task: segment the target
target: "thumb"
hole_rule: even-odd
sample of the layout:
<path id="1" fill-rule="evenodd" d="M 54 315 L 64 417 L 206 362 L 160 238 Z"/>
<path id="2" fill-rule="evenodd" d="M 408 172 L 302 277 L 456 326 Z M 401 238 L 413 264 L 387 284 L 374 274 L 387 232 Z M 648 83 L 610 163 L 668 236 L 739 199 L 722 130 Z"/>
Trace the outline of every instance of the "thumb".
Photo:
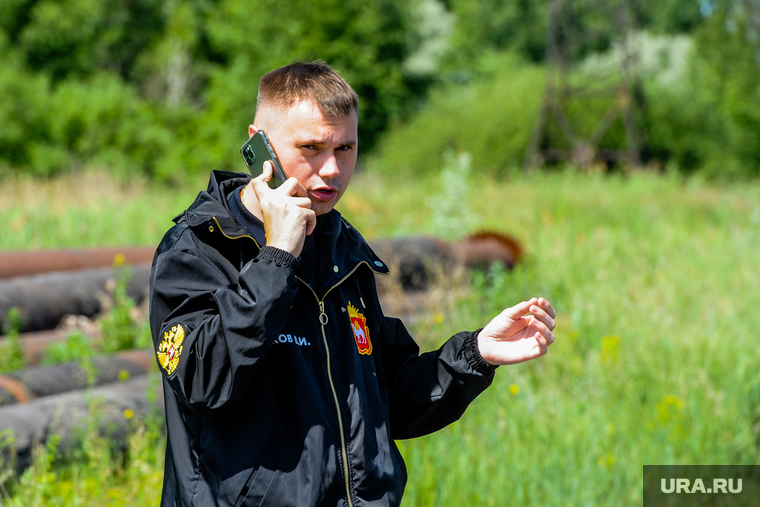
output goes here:
<path id="1" fill-rule="evenodd" d="M 262 173 L 258 176 L 253 179 L 252 182 L 254 190 L 257 196 L 266 189 L 269 189 L 268 183 L 272 177 L 272 166 L 270 161 L 266 161 L 263 165 Z"/>
<path id="2" fill-rule="evenodd" d="M 500 314 L 503 316 L 509 318 L 513 320 L 517 320 L 527 313 L 532 305 L 538 303 L 536 298 L 529 299 L 531 300 L 521 302 L 514 306 L 506 309 Z"/>

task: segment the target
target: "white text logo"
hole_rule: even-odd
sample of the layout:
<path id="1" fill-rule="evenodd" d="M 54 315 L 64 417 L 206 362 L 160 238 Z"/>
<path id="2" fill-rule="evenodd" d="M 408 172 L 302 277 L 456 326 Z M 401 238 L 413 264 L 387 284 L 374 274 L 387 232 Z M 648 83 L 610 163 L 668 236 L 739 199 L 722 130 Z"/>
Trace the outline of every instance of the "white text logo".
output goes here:
<path id="1" fill-rule="evenodd" d="M 700 478 L 695 479 L 693 483 L 688 479 L 682 478 L 674 479 L 661 479 L 661 491 L 665 493 L 740 493 L 742 490 L 742 479 L 729 479 L 715 478 L 712 482 L 712 487 L 705 487 L 704 482 Z"/>
<path id="2" fill-rule="evenodd" d="M 294 336 L 290 334 L 280 334 L 275 342 L 284 343 L 293 343 L 300 346 L 309 346 L 310 344 L 305 337 L 300 337 Z"/>

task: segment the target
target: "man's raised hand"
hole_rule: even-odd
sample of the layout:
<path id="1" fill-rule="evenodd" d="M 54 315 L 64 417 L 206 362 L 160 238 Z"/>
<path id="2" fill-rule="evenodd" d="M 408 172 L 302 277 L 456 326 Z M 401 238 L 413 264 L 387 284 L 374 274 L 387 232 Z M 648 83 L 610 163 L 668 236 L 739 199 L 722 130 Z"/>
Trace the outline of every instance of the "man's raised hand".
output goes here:
<path id="1" fill-rule="evenodd" d="M 316 214 L 311 208 L 311 202 L 304 187 L 294 178 L 290 178 L 276 189 L 272 189 L 268 186 L 268 182 L 271 178 L 273 169 L 271 162 L 267 161 L 263 165 L 263 171 L 261 175 L 253 179 L 250 185 L 256 197 L 266 232 L 267 245 L 279 248 L 299 257 L 305 240 L 305 236 L 311 234 L 316 225 Z"/>
<path id="2" fill-rule="evenodd" d="M 480 354 L 487 363 L 494 365 L 501 365 L 514 364 L 530 360 L 544 355 L 555 339 L 553 332 L 555 325 L 555 311 L 549 302 L 542 298 L 533 298 L 504 310 L 498 315 L 484 328 L 480 332 L 477 337 Z"/>

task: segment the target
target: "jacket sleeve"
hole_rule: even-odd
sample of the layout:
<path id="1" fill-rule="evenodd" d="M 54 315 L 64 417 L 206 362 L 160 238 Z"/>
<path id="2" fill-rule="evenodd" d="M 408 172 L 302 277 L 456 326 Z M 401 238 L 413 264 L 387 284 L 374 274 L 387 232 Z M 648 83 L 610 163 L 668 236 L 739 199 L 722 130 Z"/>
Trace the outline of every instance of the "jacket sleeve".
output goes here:
<path id="1" fill-rule="evenodd" d="M 382 366 L 388 390 L 390 419 L 393 437 L 397 439 L 414 438 L 434 432 L 459 419 L 469 404 L 492 383 L 496 367 L 490 365 L 483 360 L 477 348 L 477 331 L 472 332 L 464 331 L 453 336 L 437 350 L 420 354 L 419 347 L 400 320 L 395 318 L 383 317 L 380 333 Z M 378 300 L 375 296 L 372 303 L 376 305 L 375 311 L 383 313 Z"/>
<path id="2" fill-rule="evenodd" d="M 286 322 L 298 286 L 292 266 L 298 262 L 290 253 L 271 247 L 264 247 L 255 258 L 245 265 L 234 284 L 217 266 L 195 249 L 176 247 L 156 255 L 151 272 L 150 323 L 161 372 L 179 399 L 196 412 L 205 413 L 226 408 L 235 403 L 248 387 L 253 375 L 261 364 L 275 338 Z M 182 334 L 181 342 L 177 342 L 177 330 Z"/>

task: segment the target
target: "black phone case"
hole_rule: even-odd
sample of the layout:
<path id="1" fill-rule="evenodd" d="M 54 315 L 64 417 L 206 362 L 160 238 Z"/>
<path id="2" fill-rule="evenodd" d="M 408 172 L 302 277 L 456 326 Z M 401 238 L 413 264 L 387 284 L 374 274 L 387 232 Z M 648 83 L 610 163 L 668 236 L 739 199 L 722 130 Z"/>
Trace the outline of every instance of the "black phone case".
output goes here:
<path id="1" fill-rule="evenodd" d="M 242 146 L 240 152 L 252 176 L 257 178 L 263 171 L 263 165 L 265 161 L 270 160 L 273 164 L 273 175 L 269 182 L 270 188 L 275 188 L 281 185 L 287 179 L 283 171 L 278 158 L 264 131 L 259 130 Z"/>

